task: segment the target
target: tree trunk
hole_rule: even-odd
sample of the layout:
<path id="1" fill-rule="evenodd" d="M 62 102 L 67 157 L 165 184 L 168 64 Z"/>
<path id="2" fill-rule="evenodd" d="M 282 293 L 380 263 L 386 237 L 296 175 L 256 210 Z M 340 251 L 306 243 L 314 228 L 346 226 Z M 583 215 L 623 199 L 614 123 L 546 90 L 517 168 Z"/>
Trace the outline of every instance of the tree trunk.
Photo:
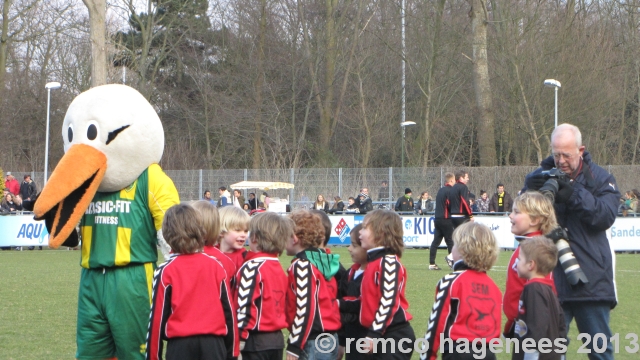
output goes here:
<path id="1" fill-rule="evenodd" d="M 323 152 L 330 153 L 330 141 L 331 141 L 334 118 L 332 109 L 333 105 L 334 91 L 335 71 L 337 59 L 337 36 L 335 20 L 335 9 L 338 3 L 338 0 L 326 0 L 326 14 L 327 18 L 326 25 L 325 82 L 325 95 L 323 103 L 319 105 L 324 108 L 321 115 L 320 124 L 320 146 Z"/>
<path id="2" fill-rule="evenodd" d="M 491 90 L 489 79 L 487 48 L 487 31 L 488 19 L 485 0 L 469 0 L 471 5 L 471 10 L 469 14 L 471 18 L 473 57 L 473 78 L 474 88 L 478 112 L 478 131 L 481 135 L 478 138 L 479 156 L 480 166 L 495 166 L 495 159 L 496 155 L 495 144 L 494 124 L 495 122 L 493 110 Z"/>
<path id="3" fill-rule="evenodd" d="M 107 68 L 106 45 L 106 27 L 105 23 L 106 13 L 106 0 L 82 0 L 89 12 L 90 24 L 91 56 L 91 87 L 103 85 L 107 83 Z"/>
<path id="4" fill-rule="evenodd" d="M 264 52 L 266 25 L 266 0 L 261 0 L 260 30 L 258 44 L 258 49 L 257 80 L 255 85 L 256 99 L 255 109 L 256 113 L 254 124 L 253 143 L 253 158 L 252 160 L 254 169 L 259 169 L 261 162 L 261 144 L 262 131 L 261 127 L 262 123 L 262 91 L 264 80 L 264 62 L 265 56 Z"/>
<path id="5" fill-rule="evenodd" d="M 0 35 L 0 99 L 4 99 L 4 95 L 6 71 L 7 53 L 9 38 L 8 34 L 10 18 L 9 17 L 9 8 L 11 5 L 11 0 L 3 0 L 2 19 L 2 29 Z"/>
<path id="6" fill-rule="evenodd" d="M 431 61 L 429 62 L 425 95 L 426 99 L 424 119 L 424 138 L 422 154 L 422 163 L 423 171 L 425 171 L 428 166 L 431 135 L 431 116 L 432 92 L 432 87 L 433 77 L 437 61 L 437 56 L 439 49 L 440 32 L 442 27 L 442 19 L 446 0 L 438 0 L 438 3 L 435 22 L 435 27 L 431 44 Z"/>

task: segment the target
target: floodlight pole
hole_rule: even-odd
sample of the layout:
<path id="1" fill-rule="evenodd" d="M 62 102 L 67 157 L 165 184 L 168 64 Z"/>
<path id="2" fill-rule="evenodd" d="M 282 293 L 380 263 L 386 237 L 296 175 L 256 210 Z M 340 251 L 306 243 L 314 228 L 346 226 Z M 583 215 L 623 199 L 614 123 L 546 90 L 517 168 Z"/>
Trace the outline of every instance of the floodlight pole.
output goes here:
<path id="1" fill-rule="evenodd" d="M 555 91 L 555 108 L 554 125 L 555 129 L 558 125 L 558 90 L 561 86 L 560 82 L 554 79 L 547 79 L 544 81 L 544 85 L 548 87 L 553 87 Z"/>
<path id="2" fill-rule="evenodd" d="M 50 113 L 50 95 L 52 89 L 59 89 L 62 85 L 58 82 L 51 82 L 44 85 L 47 90 L 47 113 L 46 126 L 45 149 L 44 174 L 44 181 L 43 186 L 46 185 L 48 177 L 48 162 L 49 140 L 49 135 Z"/>

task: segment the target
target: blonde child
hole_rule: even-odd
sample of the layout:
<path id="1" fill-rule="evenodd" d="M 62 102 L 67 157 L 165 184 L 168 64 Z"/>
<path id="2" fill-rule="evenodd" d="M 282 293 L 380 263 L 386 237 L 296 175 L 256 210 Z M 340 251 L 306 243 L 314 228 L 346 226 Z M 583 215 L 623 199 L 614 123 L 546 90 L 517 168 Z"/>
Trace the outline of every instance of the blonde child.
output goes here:
<path id="1" fill-rule="evenodd" d="M 235 280 L 235 275 L 237 270 L 236 263 L 233 261 L 218 248 L 214 246 L 220 241 L 220 220 L 218 210 L 211 202 L 204 200 L 193 202 L 192 207 L 198 211 L 201 217 L 204 242 L 205 240 L 203 252 L 214 257 L 222 264 L 227 273 L 227 277 L 230 281 L 230 288 L 233 288 L 233 284 Z"/>
<path id="2" fill-rule="evenodd" d="M 226 272 L 218 260 L 203 253 L 204 242 L 201 219 L 196 210 L 185 204 L 179 204 L 170 208 L 165 214 L 162 229 L 164 238 L 170 246 L 175 255 L 157 268 L 154 274 L 152 304 L 146 346 L 146 359 L 162 359 L 163 351 L 163 339 L 167 340 L 166 359 L 221 359 L 239 355 L 236 323 L 232 305 Z"/>
<path id="3" fill-rule="evenodd" d="M 513 350 L 512 360 L 536 359 L 541 360 L 561 360 L 566 350 L 566 326 L 563 312 L 553 288 L 553 280 L 548 277 L 555 267 L 558 259 L 558 251 L 552 240 L 542 236 L 538 236 L 521 241 L 517 267 L 517 272 L 519 276 L 527 281 L 522 292 L 514 328 L 514 335 L 519 341 L 515 344 L 520 344 L 519 348 Z M 528 352 L 521 347 L 528 338 Z M 543 344 L 540 339 L 544 339 L 551 343 Z M 549 351 L 539 352 L 542 347 Z"/>
<path id="4" fill-rule="evenodd" d="M 338 353 L 337 340 L 337 331 L 341 328 L 340 313 L 337 298 L 337 283 L 334 276 L 339 269 L 339 257 L 334 254 L 329 254 L 319 248 L 324 237 L 324 228 L 319 217 L 307 210 L 296 210 L 290 216 L 294 223 L 294 236 L 287 240 L 286 248 L 287 254 L 295 256 L 288 270 L 288 288 L 286 293 L 287 307 L 287 320 L 290 333 L 287 348 L 287 360 L 297 360 L 302 354 L 307 359 L 335 359 Z M 315 341 L 319 334 L 323 334 L 323 341 Z M 331 343 L 335 344 L 332 348 L 323 348 Z M 333 337 L 333 342 L 327 340 L 326 335 Z"/>
<path id="5" fill-rule="evenodd" d="M 433 360 L 437 359 L 438 350 L 442 349 L 442 359 L 470 360 L 475 359 L 496 359 L 495 354 L 488 351 L 489 343 L 500 337 L 501 314 L 501 301 L 502 295 L 498 287 L 486 273 L 496 263 L 500 249 L 494 235 L 487 226 L 473 222 L 468 222 L 459 226 L 453 233 L 454 246 L 451 253 L 454 263 L 452 273 L 443 277 L 439 282 L 436 289 L 436 295 L 429 320 L 425 337 L 428 348 L 424 358 Z M 446 337 L 441 345 L 441 336 Z M 458 350 L 467 348 L 465 352 Z"/>
<path id="6" fill-rule="evenodd" d="M 263 359 L 279 360 L 283 359 L 284 338 L 281 330 L 287 327 L 285 303 L 285 295 L 287 291 L 288 279 L 278 259 L 285 247 L 286 242 L 293 237 L 293 221 L 289 218 L 270 212 L 266 212 L 252 217 L 249 230 L 249 246 L 250 250 L 245 257 L 245 262 L 238 272 L 236 279 L 236 295 L 237 314 L 243 360 Z"/>
<path id="7" fill-rule="evenodd" d="M 407 278 L 406 270 L 399 260 L 404 249 L 403 238 L 403 228 L 401 219 L 395 212 L 387 210 L 374 210 L 365 216 L 359 235 L 362 249 L 367 250 L 367 264 L 363 274 L 360 299 L 360 324 L 367 328 L 365 350 L 371 352 L 370 359 L 410 359 L 415 339 L 414 332 L 409 322 L 412 318 L 411 314 L 407 311 L 409 306 L 405 294 Z M 382 348 L 390 343 L 396 344 L 396 349 Z M 384 339 L 374 343 L 373 339 Z M 372 348 L 377 342 L 377 349 Z"/>
<path id="8" fill-rule="evenodd" d="M 511 232 L 516 235 L 516 239 L 520 240 L 540 235 L 547 234 L 557 227 L 557 224 L 553 205 L 551 201 L 539 192 L 529 191 L 520 195 L 514 200 L 513 209 L 509 216 L 511 223 Z M 518 314 L 518 305 L 522 291 L 527 279 L 519 278 L 517 271 L 517 266 L 520 249 L 518 245 L 511 258 L 507 270 L 507 275 L 506 286 L 503 301 L 503 309 L 507 319 L 503 333 L 507 337 L 512 337 L 514 322 Z M 547 277 L 552 280 L 552 272 Z M 555 293 L 555 286 L 553 290 Z"/>
<path id="9" fill-rule="evenodd" d="M 235 263 L 236 269 L 240 268 L 244 262 L 246 251 L 244 245 L 247 239 L 250 219 L 250 217 L 246 212 L 239 208 L 234 206 L 227 206 L 219 208 L 220 224 L 220 241 L 217 247 Z"/>

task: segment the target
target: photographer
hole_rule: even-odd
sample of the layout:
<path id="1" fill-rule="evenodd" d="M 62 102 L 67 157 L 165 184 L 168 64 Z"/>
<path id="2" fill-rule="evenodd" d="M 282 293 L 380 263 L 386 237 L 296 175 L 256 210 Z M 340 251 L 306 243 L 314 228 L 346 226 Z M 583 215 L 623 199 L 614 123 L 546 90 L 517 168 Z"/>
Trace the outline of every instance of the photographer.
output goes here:
<path id="1" fill-rule="evenodd" d="M 575 318 L 579 333 L 590 333 L 592 341 L 585 347 L 591 350 L 590 359 L 613 359 L 613 348 L 609 340 L 612 334 L 609 325 L 610 311 L 617 303 L 613 274 L 612 252 L 605 232 L 615 221 L 620 194 L 614 177 L 605 170 L 592 162 L 591 157 L 582 144 L 581 134 L 578 128 L 569 124 L 562 124 L 553 131 L 551 138 L 552 156 L 542 161 L 541 166 L 525 178 L 525 188 L 535 190 L 552 188 L 555 193 L 555 210 L 558 223 L 567 230 L 571 249 L 588 280 L 573 286 L 569 283 L 560 263 L 555 267 L 553 275 L 558 294 L 565 316 L 567 331 L 571 320 Z M 596 337 L 596 333 L 605 335 L 607 343 L 606 353 L 598 354 L 594 349 L 603 348 L 602 336 Z M 555 168 L 565 173 L 558 176 L 555 171 L 551 171 L 551 178 L 541 172 Z M 597 338 L 598 344 L 593 344 Z"/>

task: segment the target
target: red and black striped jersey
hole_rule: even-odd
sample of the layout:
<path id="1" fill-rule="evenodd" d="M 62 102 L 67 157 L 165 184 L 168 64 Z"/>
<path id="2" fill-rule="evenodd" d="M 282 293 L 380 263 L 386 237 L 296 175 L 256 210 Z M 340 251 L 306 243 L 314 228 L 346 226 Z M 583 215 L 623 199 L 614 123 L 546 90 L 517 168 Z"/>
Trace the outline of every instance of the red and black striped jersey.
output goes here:
<path id="1" fill-rule="evenodd" d="M 449 198 L 452 187 L 448 184 L 440 188 L 436 196 L 435 205 L 435 210 L 434 217 L 437 219 L 446 219 L 450 218 L 449 204 L 450 203 Z"/>
<path id="2" fill-rule="evenodd" d="M 168 260 L 157 268 L 154 275 L 151 313 L 146 343 L 146 359 L 161 359 L 163 350 L 163 340 L 200 335 L 211 335 L 224 337 L 229 357 L 239 355 L 239 341 L 237 335 L 237 326 L 228 284 L 227 275 L 221 263 L 213 257 L 203 253 L 195 254 L 178 254 Z"/>
<path id="3" fill-rule="evenodd" d="M 512 255 L 507 270 L 507 274 L 506 285 L 503 300 L 503 310 L 507 319 L 504 327 L 503 334 L 507 337 L 511 337 L 515 320 L 518 315 L 518 308 L 521 295 L 527 280 L 519 277 L 516 268 L 520 251 L 520 247 L 518 246 Z M 553 292 L 556 293 L 555 286 L 553 282 L 553 273 L 550 273 L 546 278 L 550 280 Z M 542 235 L 542 232 L 536 232 L 524 235 L 526 237 L 530 237 Z"/>
<path id="4" fill-rule="evenodd" d="M 228 279 L 230 282 L 230 289 L 233 289 L 233 285 L 235 280 L 235 276 L 237 269 L 235 262 L 226 254 L 221 251 L 218 247 L 212 246 L 204 246 L 204 253 L 214 257 L 222 264 L 225 270 L 228 275 Z"/>
<path id="5" fill-rule="evenodd" d="M 383 337 L 388 327 L 405 323 L 413 318 L 407 310 L 409 306 L 405 296 L 405 289 L 407 278 L 406 270 L 400 262 L 398 257 L 387 248 L 379 247 L 367 251 L 368 263 L 363 275 L 360 301 L 361 305 L 360 316 L 360 323 L 368 329 L 367 337 L 375 338 Z"/>
<path id="6" fill-rule="evenodd" d="M 286 295 L 287 305 L 287 320 L 290 334 L 288 340 L 287 353 L 299 356 L 307 341 L 322 333 L 329 332 L 337 332 L 341 327 L 340 313 L 337 298 L 337 282 L 333 276 L 328 281 L 319 269 L 313 265 L 307 258 L 304 251 L 297 254 L 288 270 L 288 287 Z"/>
<path id="7" fill-rule="evenodd" d="M 252 331 L 271 332 L 287 328 L 285 296 L 287 290 L 288 280 L 276 254 L 247 252 L 246 261 L 236 275 L 235 303 L 237 308 L 237 317 L 240 339 L 246 341 Z"/>
<path id="8" fill-rule="evenodd" d="M 438 282 L 435 299 L 429 319 L 425 337 L 427 351 L 421 355 L 421 359 L 435 360 L 440 346 L 440 334 L 444 334 L 444 339 L 450 339 L 454 342 L 461 339 L 467 339 L 471 344 L 474 339 L 485 339 L 487 344 L 492 339 L 500 338 L 501 322 L 501 307 L 502 293 L 490 277 L 485 273 L 468 268 L 463 262 L 459 261 L 454 266 L 454 272 L 445 276 Z M 455 349 L 447 349 L 445 344 L 445 351 L 449 352 Z"/>
<path id="9" fill-rule="evenodd" d="M 464 215 L 470 218 L 472 217 L 472 211 L 469 204 L 469 198 L 470 192 L 467 186 L 461 182 L 456 182 L 454 186 L 451 189 L 449 195 L 449 210 L 451 215 Z"/>

